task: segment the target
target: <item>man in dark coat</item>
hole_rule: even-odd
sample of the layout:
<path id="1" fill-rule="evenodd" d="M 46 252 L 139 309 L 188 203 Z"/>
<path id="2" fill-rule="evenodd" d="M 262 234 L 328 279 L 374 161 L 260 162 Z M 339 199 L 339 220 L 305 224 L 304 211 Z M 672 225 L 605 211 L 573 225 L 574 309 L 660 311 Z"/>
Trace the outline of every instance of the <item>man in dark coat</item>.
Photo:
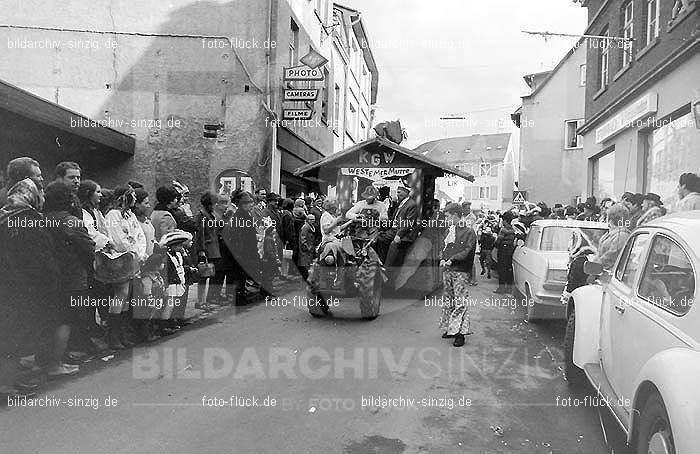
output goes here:
<path id="1" fill-rule="evenodd" d="M 385 265 L 390 271 L 393 279 L 394 275 L 393 268 L 401 265 L 408 250 L 417 237 L 418 231 L 418 208 L 416 203 L 410 196 L 410 192 L 409 188 L 401 186 L 397 190 L 397 195 L 398 205 L 392 221 L 391 227 L 386 233 L 389 237 L 393 236 L 386 255 Z"/>
<path id="2" fill-rule="evenodd" d="M 248 301 L 245 291 L 245 283 L 248 278 L 260 283 L 260 257 L 258 253 L 255 220 L 253 216 L 254 199 L 247 191 L 237 190 L 232 195 L 232 201 L 238 208 L 229 221 L 225 223 L 221 234 L 226 245 L 232 253 L 235 261 L 234 270 L 236 289 L 236 305 L 246 305 Z"/>

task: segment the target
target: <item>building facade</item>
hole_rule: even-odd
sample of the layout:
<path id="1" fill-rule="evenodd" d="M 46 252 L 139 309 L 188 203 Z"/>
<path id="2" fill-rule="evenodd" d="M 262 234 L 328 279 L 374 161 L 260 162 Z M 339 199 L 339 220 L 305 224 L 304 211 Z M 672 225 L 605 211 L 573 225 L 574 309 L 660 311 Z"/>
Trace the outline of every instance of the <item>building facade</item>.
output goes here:
<path id="1" fill-rule="evenodd" d="M 617 199 L 625 192 L 654 192 L 661 196 L 666 206 L 672 207 L 677 199 L 676 190 L 679 175 L 684 172 L 698 172 L 700 165 L 700 1 L 629 0 L 623 1 L 585 1 L 589 16 L 588 34 L 629 39 L 623 40 L 589 39 L 587 43 L 587 65 L 585 121 L 579 132 L 583 137 L 587 174 L 583 189 L 586 194 Z"/>
<path id="2" fill-rule="evenodd" d="M 581 42 L 566 54 L 553 70 L 549 72 L 527 75 L 524 78 L 531 90 L 530 94 L 522 97 L 522 106 L 512 117 L 515 123 L 520 129 L 520 147 L 518 173 L 518 188 L 527 192 L 527 198 L 533 202 L 543 201 L 550 205 L 557 203 L 574 203 L 582 194 L 582 187 L 585 180 L 585 173 L 581 171 L 585 164 L 582 138 L 577 133 L 577 129 L 583 124 L 585 100 L 586 68 L 586 52 Z"/>
<path id="3" fill-rule="evenodd" d="M 436 178 L 435 197 L 443 202 L 448 201 L 456 202 L 471 201 L 473 210 L 502 210 L 511 208 L 514 185 L 513 146 L 510 134 L 477 134 L 469 136 L 442 139 L 426 142 L 414 150 L 439 162 L 448 164 L 475 176 L 475 181 L 471 182 L 452 176 Z"/>
<path id="4" fill-rule="evenodd" d="M 77 0 L 42 2 L 30 0 L 6 12 L 4 22 L 15 27 L 0 29 L 0 43 L 8 48 L 0 53 L 0 79 L 135 139 L 133 158 L 121 160 L 106 173 L 87 168 L 86 177 L 99 175 L 103 184 L 109 187 L 133 178 L 142 182 L 151 190 L 174 179 L 189 185 L 195 200 L 206 190 L 228 191 L 235 187 L 251 188 L 260 186 L 289 196 L 321 189 L 316 182 L 296 178 L 292 174 L 297 167 L 320 158 L 333 151 L 334 135 L 331 127 L 332 83 L 333 4 L 328 0 L 249 0 L 216 3 L 179 0 L 159 2 L 115 0 L 89 6 Z M 313 49 L 330 61 L 322 68 L 325 80 L 317 82 L 288 82 L 283 79 L 284 68 L 301 64 L 299 60 Z M 316 101 L 291 103 L 283 101 L 284 88 L 320 88 Z M 283 108 L 312 107 L 313 117 L 305 121 L 284 121 Z M 92 124 L 76 123 L 76 128 L 90 128 Z"/>
<path id="5" fill-rule="evenodd" d="M 333 123 L 333 151 L 337 152 L 360 142 L 367 140 L 374 125 L 374 106 L 377 96 L 378 72 L 365 27 L 358 11 L 334 2 L 333 9 L 333 35 L 332 58 L 334 75 L 333 90 L 333 116 L 338 120 Z"/>

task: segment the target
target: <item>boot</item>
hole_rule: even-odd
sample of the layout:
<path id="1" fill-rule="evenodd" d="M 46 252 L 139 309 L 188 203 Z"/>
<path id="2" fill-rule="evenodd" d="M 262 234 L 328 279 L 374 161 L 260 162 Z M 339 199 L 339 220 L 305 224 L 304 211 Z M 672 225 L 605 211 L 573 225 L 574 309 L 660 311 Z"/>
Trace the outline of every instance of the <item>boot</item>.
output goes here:
<path id="1" fill-rule="evenodd" d="M 127 348 L 133 347 L 135 344 L 130 340 L 131 334 L 131 327 L 130 325 L 132 320 L 128 312 L 122 312 L 120 315 L 121 319 L 120 342 Z"/>
<path id="2" fill-rule="evenodd" d="M 499 284 L 499 287 L 493 292 L 496 294 L 505 294 L 506 292 L 506 288 L 503 284 Z"/>
<path id="3" fill-rule="evenodd" d="M 107 336 L 108 344 L 109 348 L 117 350 L 122 350 L 126 348 L 121 341 L 121 337 L 122 323 L 121 314 L 109 314 L 107 318 L 107 326 L 108 324 Z"/>
<path id="4" fill-rule="evenodd" d="M 461 347 L 465 345 L 465 336 L 462 334 L 456 334 L 454 339 L 453 346 L 457 347 Z"/>

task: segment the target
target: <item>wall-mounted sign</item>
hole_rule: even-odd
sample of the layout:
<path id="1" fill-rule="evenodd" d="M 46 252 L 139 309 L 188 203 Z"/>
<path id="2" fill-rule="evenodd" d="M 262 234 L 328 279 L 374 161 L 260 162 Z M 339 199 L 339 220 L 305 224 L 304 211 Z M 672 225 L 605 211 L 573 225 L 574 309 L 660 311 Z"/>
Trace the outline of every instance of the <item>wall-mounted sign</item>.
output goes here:
<path id="1" fill-rule="evenodd" d="M 282 120 L 310 120 L 313 115 L 313 109 L 283 109 Z"/>
<path id="2" fill-rule="evenodd" d="M 229 195 L 236 189 L 241 189 L 252 193 L 254 188 L 252 179 L 246 172 L 235 169 L 228 169 L 230 170 L 225 170 L 219 174 L 215 181 L 216 185 L 215 189 L 217 193 Z"/>
<path id="3" fill-rule="evenodd" d="M 595 142 L 599 144 L 625 129 L 632 127 L 644 127 L 646 123 L 639 121 L 652 114 L 657 112 L 657 105 L 658 97 L 657 93 L 651 92 L 645 95 L 641 98 L 627 106 L 622 111 L 615 115 L 595 130 Z"/>
<path id="4" fill-rule="evenodd" d="M 325 65 L 329 60 L 312 48 L 309 53 L 304 56 L 300 58 L 300 62 L 309 67 L 313 69 L 317 68 L 317 67 Z"/>
<path id="5" fill-rule="evenodd" d="M 513 203 L 516 204 L 524 204 L 527 200 L 527 191 L 513 191 Z"/>
<path id="6" fill-rule="evenodd" d="M 323 71 L 319 68 L 311 68 L 305 65 L 297 66 L 296 67 L 284 68 L 284 81 L 323 81 L 324 79 Z"/>
<path id="7" fill-rule="evenodd" d="M 415 168 L 395 168 L 391 167 L 387 168 L 365 167 L 361 167 L 357 168 L 341 168 L 341 175 L 354 176 L 366 178 L 373 180 L 381 180 L 393 177 L 404 177 L 414 173 Z"/>
<path id="8" fill-rule="evenodd" d="M 315 101 L 318 97 L 320 89 L 284 89 L 284 101 Z"/>

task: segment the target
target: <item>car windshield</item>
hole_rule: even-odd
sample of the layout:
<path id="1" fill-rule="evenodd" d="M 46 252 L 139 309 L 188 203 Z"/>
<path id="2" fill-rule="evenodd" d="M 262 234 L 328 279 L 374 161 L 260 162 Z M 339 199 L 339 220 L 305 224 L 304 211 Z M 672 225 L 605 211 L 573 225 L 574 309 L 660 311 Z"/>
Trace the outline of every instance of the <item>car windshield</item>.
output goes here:
<path id="1" fill-rule="evenodd" d="M 597 248 L 600 238 L 608 231 L 603 228 L 591 228 L 569 227 L 556 226 L 552 227 L 544 227 L 540 246 L 540 250 L 545 251 L 559 251 L 564 252 L 568 251 L 568 247 L 572 236 L 572 232 L 575 228 L 580 231 L 584 237 L 588 239 L 590 244 Z"/>

